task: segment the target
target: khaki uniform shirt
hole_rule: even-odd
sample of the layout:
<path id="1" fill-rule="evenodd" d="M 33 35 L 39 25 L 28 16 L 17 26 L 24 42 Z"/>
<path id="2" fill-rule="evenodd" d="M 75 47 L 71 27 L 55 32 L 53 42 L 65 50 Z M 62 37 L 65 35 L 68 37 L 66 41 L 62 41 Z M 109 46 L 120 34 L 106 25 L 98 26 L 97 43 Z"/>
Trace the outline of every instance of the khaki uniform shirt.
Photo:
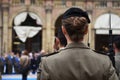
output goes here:
<path id="1" fill-rule="evenodd" d="M 40 77 L 38 77 L 38 80 L 118 80 L 118 78 L 115 71 L 114 67 L 113 67 L 111 62 L 108 56 L 103 55 L 99 54 L 98 54 L 92 50 L 87 47 L 87 46 L 82 43 L 72 43 L 68 45 L 67 45 L 65 49 L 62 50 L 57 54 L 47 57 L 43 58 L 42 61 L 40 68 L 41 72 L 40 73 Z"/>

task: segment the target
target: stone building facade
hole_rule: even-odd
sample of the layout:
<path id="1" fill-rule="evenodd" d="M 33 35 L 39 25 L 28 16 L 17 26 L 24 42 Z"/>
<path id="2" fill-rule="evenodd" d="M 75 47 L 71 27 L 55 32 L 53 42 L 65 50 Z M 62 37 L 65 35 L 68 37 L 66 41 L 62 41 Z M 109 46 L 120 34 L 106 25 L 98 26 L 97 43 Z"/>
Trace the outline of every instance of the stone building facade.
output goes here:
<path id="1" fill-rule="evenodd" d="M 85 41 L 84 41 L 86 44 L 89 43 L 89 46 L 93 49 L 98 49 L 104 45 L 103 43 L 109 42 L 108 38 L 104 37 L 106 36 L 109 37 L 108 34 L 109 36 L 108 32 L 107 34 L 103 32 L 104 33 L 97 33 L 97 30 L 101 29 L 105 30 L 104 29 L 105 26 L 102 27 L 104 28 L 99 27 L 101 26 L 95 27 L 96 22 L 100 16 L 104 14 L 114 14 L 118 16 L 120 16 L 120 1 L 118 0 L 0 0 L 0 54 L 6 53 L 12 51 L 16 50 L 14 49 L 24 50 L 22 49 L 27 49 L 30 51 L 34 51 L 34 50 L 38 51 L 43 49 L 44 50 L 48 52 L 52 52 L 53 50 L 54 38 L 56 31 L 56 27 L 60 26 L 61 24 L 60 19 L 61 21 L 61 17 L 60 17 L 68 8 L 73 7 L 77 7 L 81 8 L 86 11 L 87 11 L 91 20 L 91 24 L 89 24 L 89 31 L 87 35 L 85 37 Z M 41 21 L 42 29 L 37 35 L 32 38 L 28 38 L 26 42 L 21 42 L 16 34 L 14 30 L 15 23 L 15 18 L 23 12 L 29 13 L 33 13 L 34 15 L 38 16 Z M 119 31 L 120 27 L 119 26 L 118 28 L 114 28 Z M 100 39 L 103 39 L 103 41 L 101 44 L 101 41 Z M 119 33 L 114 34 L 117 35 L 119 35 Z M 97 36 L 100 36 L 100 38 L 97 38 Z M 26 22 L 26 24 L 28 23 L 29 25 L 29 22 Z M 109 30 L 110 29 L 106 28 L 105 29 Z M 105 38 L 106 40 L 105 39 L 105 42 L 103 38 Z M 28 21 L 30 19 L 29 17 Z"/>

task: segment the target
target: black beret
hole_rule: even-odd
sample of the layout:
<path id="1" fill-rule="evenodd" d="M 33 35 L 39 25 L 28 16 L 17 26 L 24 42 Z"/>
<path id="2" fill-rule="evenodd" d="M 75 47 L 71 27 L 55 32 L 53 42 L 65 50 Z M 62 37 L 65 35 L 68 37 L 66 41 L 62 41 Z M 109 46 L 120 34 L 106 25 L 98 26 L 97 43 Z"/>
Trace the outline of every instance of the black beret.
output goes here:
<path id="1" fill-rule="evenodd" d="M 87 12 L 86 12 L 79 8 L 73 7 L 69 9 L 63 14 L 63 18 L 61 19 L 66 19 L 67 18 L 76 16 L 79 17 L 85 17 L 87 20 L 89 24 L 90 22 L 90 20 L 88 16 Z"/>

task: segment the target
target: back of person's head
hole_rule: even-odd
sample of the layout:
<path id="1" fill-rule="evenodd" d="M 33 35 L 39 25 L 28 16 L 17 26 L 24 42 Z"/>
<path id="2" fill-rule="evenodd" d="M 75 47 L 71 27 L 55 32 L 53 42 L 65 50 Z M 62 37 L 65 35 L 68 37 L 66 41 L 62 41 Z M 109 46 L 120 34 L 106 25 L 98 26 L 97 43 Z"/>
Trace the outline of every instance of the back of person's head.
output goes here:
<path id="1" fill-rule="evenodd" d="M 26 50 L 24 50 L 23 55 L 28 55 L 30 53 Z"/>
<path id="2" fill-rule="evenodd" d="M 116 38 L 115 36 L 113 42 L 116 48 L 120 50 L 120 36 L 116 36 Z"/>
<path id="3" fill-rule="evenodd" d="M 79 8 L 71 8 L 67 10 L 63 15 L 62 24 L 65 28 L 69 36 L 72 41 L 77 42 L 81 39 L 83 39 L 84 36 L 87 32 L 88 27 L 88 23 L 90 23 L 90 20 L 87 13 Z"/>

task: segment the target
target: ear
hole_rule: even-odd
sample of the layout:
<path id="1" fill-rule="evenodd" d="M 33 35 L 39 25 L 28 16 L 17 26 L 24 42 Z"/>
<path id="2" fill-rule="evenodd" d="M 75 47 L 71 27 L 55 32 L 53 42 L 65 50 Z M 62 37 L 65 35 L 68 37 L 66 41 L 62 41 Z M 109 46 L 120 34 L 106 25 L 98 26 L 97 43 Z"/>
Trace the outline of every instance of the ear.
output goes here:
<path id="1" fill-rule="evenodd" d="M 56 36 L 55 39 L 56 40 L 53 46 L 53 47 L 55 50 L 59 50 L 59 45 L 58 47 L 59 43 L 59 40 Z"/>
<path id="2" fill-rule="evenodd" d="M 56 38 L 56 44 L 58 45 L 60 42 L 59 38 L 57 36 Z"/>
<path id="3" fill-rule="evenodd" d="M 58 47 L 60 48 L 60 43 L 61 45 L 60 40 L 57 36 L 56 38 L 56 42 Z"/>
<path id="4" fill-rule="evenodd" d="M 62 26 L 62 31 L 65 36 L 67 33 L 67 32 L 64 26 Z"/>

